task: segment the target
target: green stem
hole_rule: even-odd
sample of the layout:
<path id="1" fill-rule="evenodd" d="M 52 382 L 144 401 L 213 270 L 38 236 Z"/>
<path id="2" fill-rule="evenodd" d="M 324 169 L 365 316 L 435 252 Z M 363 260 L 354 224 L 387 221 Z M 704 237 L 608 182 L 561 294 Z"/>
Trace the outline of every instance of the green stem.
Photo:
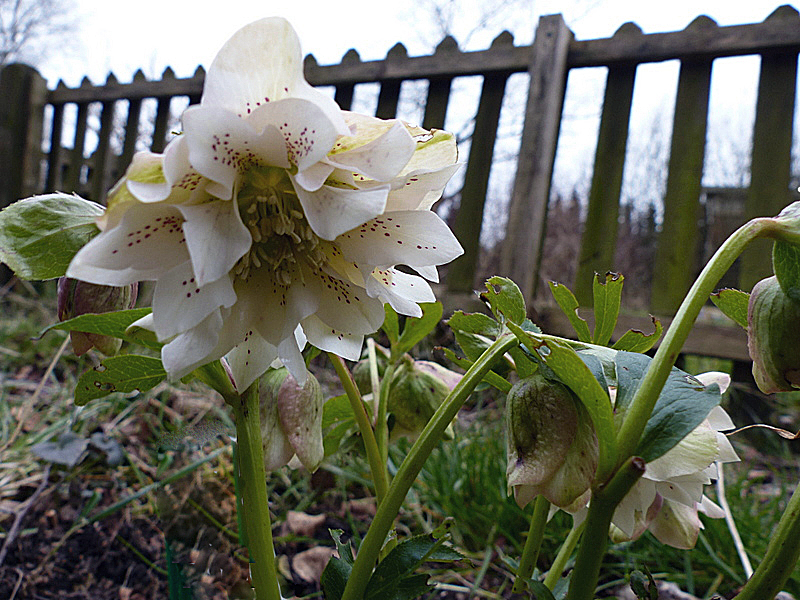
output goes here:
<path id="1" fill-rule="evenodd" d="M 593 600 L 600 569 L 606 550 L 609 528 L 614 511 L 617 505 L 645 471 L 645 463 L 641 458 L 635 457 L 625 462 L 611 479 L 606 486 L 593 493 L 586 521 L 584 536 L 576 557 L 575 568 L 570 583 L 567 600 Z"/>
<path id="2" fill-rule="evenodd" d="M 753 574 L 736 597 L 736 600 L 758 600 L 774 598 L 781 589 L 791 574 L 800 556 L 800 486 L 794 492 L 782 516 L 776 529 L 771 535 L 765 556 Z"/>
<path id="3" fill-rule="evenodd" d="M 232 403 L 236 427 L 240 477 L 244 522 L 247 532 L 251 579 L 258 600 L 281 600 L 276 568 L 266 485 L 266 474 L 264 464 L 259 407 L 258 380 L 240 396 L 239 401 Z"/>
<path id="4" fill-rule="evenodd" d="M 378 397 L 376 419 L 376 436 L 380 452 L 383 466 L 388 464 L 388 455 L 389 435 L 387 418 L 388 414 L 389 389 L 395 368 L 395 363 L 389 363 L 386 367 L 382 382 L 378 388 Z"/>
<path id="5" fill-rule="evenodd" d="M 742 251 L 752 240 L 775 227 L 774 220 L 765 218 L 752 220 L 741 227 L 728 238 L 708 262 L 688 292 L 671 323 L 633 399 L 630 407 L 625 415 L 617 436 L 618 445 L 617 464 L 621 464 L 633 455 L 660 393 L 702 307 L 718 282 Z"/>
<path id="6" fill-rule="evenodd" d="M 410 450 L 395 476 L 383 501 L 379 506 L 375 516 L 360 547 L 341 600 L 359 600 L 363 598 L 374 565 L 387 534 L 391 528 L 408 491 L 414 482 L 429 454 L 440 441 L 445 430 L 469 395 L 480 382 L 496 360 L 518 343 L 513 335 L 506 333 L 501 335 L 467 371 L 463 377 L 436 411 Z"/>
<path id="7" fill-rule="evenodd" d="M 381 455 L 371 423 L 364 407 L 363 401 L 351 374 L 341 357 L 329 352 L 328 355 L 341 382 L 351 406 L 364 443 L 375 489 L 378 506 L 380 506 L 388 490 L 388 475 L 386 462 L 381 460 Z"/>
<path id="8" fill-rule="evenodd" d="M 546 524 L 550 506 L 550 502 L 543 496 L 539 494 L 534 501 L 534 510 L 532 515 L 527 539 L 520 560 L 515 581 L 511 591 L 518 593 L 522 593 L 526 588 L 525 579 L 529 579 L 533 573 L 540 549 L 544 533 L 544 529 Z"/>
<path id="9" fill-rule="evenodd" d="M 543 583 L 549 590 L 553 591 L 561 576 L 565 569 L 567 563 L 583 533 L 586 524 L 585 520 L 577 525 L 574 524 L 567 537 L 562 544 L 543 582 Z"/>

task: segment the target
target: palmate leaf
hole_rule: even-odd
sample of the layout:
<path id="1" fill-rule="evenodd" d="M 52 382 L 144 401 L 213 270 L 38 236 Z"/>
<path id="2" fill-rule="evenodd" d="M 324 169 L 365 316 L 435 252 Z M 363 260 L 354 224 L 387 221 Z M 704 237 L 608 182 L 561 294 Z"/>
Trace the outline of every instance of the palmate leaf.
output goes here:
<path id="1" fill-rule="evenodd" d="M 402 333 L 400 335 L 396 345 L 392 347 L 393 354 L 399 356 L 409 351 L 418 343 L 434 330 L 442 317 L 443 309 L 442 303 L 437 302 L 432 303 L 425 303 L 419 304 L 423 312 L 422 316 L 418 318 L 410 317 L 406 319 Z"/>
<path id="2" fill-rule="evenodd" d="M 77 196 L 57 193 L 34 197 L 14 203 L 0 211 L 0 261 L 5 263 L 22 279 L 40 280 L 56 278 L 64 275 L 69 264 L 76 252 L 100 232 L 94 221 L 106 210 L 100 205 L 83 199 Z"/>

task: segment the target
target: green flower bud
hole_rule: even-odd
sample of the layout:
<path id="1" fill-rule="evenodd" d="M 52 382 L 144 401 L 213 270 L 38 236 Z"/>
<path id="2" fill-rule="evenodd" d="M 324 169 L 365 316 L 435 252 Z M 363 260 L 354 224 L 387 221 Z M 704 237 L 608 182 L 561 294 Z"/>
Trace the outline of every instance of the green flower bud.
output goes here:
<path id="1" fill-rule="evenodd" d="M 440 405 L 460 379 L 461 375 L 433 362 L 427 361 L 414 361 L 409 359 L 398 366 L 389 384 L 389 396 L 387 410 L 395 416 L 392 438 L 405 437 L 416 439 Z M 453 438 L 452 424 L 449 424 L 444 435 L 447 440 Z"/>
<path id="2" fill-rule="evenodd" d="M 538 495 L 544 495 L 552 504 L 567 509 L 586 501 L 586 495 L 593 480 L 598 460 L 598 440 L 586 410 L 565 385 L 545 378 L 539 372 L 517 382 L 509 392 L 506 403 L 507 447 L 507 477 L 509 493 L 513 490 L 516 500 L 522 508 Z"/>
<path id="3" fill-rule="evenodd" d="M 324 400 L 320 386 L 315 377 L 309 372 L 305 386 L 300 386 L 286 368 L 268 370 L 262 377 L 259 386 L 261 428 L 265 467 L 270 472 L 290 463 L 294 456 L 310 471 L 315 471 L 324 458 L 322 422 Z"/>
<path id="4" fill-rule="evenodd" d="M 762 392 L 769 393 L 794 390 L 800 387 L 800 305 L 788 297 L 783 291 L 776 277 L 772 276 L 757 283 L 751 293 L 748 309 L 748 350 L 753 363 L 752 369 L 755 381 Z"/>
<path id="5" fill-rule="evenodd" d="M 120 287 L 98 285 L 62 276 L 58 282 L 57 307 L 59 320 L 64 321 L 81 315 L 103 313 L 134 308 L 138 292 L 138 283 Z M 81 356 L 94 347 L 107 356 L 115 355 L 119 351 L 122 341 L 118 338 L 99 334 L 74 331 L 70 331 L 70 338 L 75 355 Z"/>

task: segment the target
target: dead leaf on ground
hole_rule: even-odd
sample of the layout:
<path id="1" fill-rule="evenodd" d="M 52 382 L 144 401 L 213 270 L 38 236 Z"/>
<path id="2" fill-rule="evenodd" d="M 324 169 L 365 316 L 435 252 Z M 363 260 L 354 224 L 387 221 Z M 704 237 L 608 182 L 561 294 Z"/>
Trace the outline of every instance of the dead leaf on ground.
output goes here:
<path id="1" fill-rule="evenodd" d="M 289 531 L 297 535 L 308 537 L 312 537 L 317 528 L 325 522 L 326 518 L 325 514 L 315 515 L 311 515 L 306 513 L 295 511 L 288 511 L 286 521 Z"/>
<path id="2" fill-rule="evenodd" d="M 311 583 L 319 582 L 322 574 L 328 562 L 335 552 L 332 547 L 317 546 L 299 553 L 294 556 L 292 560 L 292 566 L 294 571 L 303 581 Z"/>

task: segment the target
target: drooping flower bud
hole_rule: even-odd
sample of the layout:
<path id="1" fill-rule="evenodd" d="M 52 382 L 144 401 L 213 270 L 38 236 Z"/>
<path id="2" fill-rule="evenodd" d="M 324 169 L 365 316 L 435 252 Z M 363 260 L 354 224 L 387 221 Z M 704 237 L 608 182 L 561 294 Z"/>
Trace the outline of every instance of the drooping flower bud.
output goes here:
<path id="1" fill-rule="evenodd" d="M 99 285 L 65 277 L 61 277 L 58 282 L 57 307 L 59 320 L 64 321 L 81 315 L 103 313 L 134 308 L 138 292 L 138 283 L 120 287 Z M 99 334 L 70 331 L 70 336 L 73 349 L 76 355 L 81 356 L 94 347 L 107 356 L 115 355 L 121 347 L 121 339 Z"/>
<path id="2" fill-rule="evenodd" d="M 509 392 L 506 403 L 507 447 L 507 475 L 509 491 L 513 490 L 517 502 L 522 508 L 538 495 L 542 495 L 555 505 L 568 510 L 574 504 L 585 504 L 585 497 L 593 480 L 598 460 L 598 440 L 586 410 L 566 386 L 536 373 L 517 382 Z"/>
<path id="3" fill-rule="evenodd" d="M 286 368 L 268 370 L 262 377 L 259 386 L 261 428 L 265 467 L 269 471 L 276 470 L 289 463 L 294 456 L 310 471 L 315 471 L 324 458 L 322 422 L 324 400 L 319 383 L 313 375 L 309 372 L 305 385 L 300 386 Z"/>
<path id="4" fill-rule="evenodd" d="M 800 347 L 797 342 L 800 338 L 800 305 L 788 297 L 783 291 L 776 277 L 772 276 L 757 283 L 751 293 L 748 310 L 748 350 L 753 363 L 753 376 L 761 392 L 770 393 L 800 389 Z"/>
<path id="5" fill-rule="evenodd" d="M 401 363 L 397 368 L 389 384 L 388 411 L 394 415 L 395 421 L 392 431 L 392 438 L 403 437 L 414 439 L 419 435 L 444 399 L 461 378 L 460 374 L 453 372 L 434 362 L 428 361 L 414 361 L 409 359 Z M 452 422 L 443 434 L 446 439 L 453 439 Z"/>

